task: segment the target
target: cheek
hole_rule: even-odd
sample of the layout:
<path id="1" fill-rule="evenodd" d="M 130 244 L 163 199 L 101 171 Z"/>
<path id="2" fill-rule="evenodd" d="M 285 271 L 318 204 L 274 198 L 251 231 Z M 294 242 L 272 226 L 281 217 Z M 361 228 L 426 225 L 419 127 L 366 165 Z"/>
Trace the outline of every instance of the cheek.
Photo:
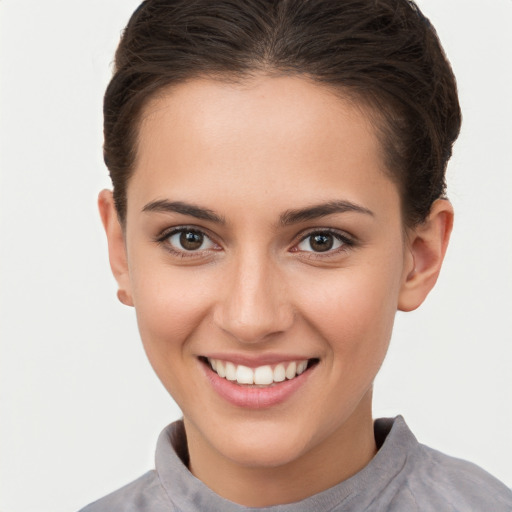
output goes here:
<path id="1" fill-rule="evenodd" d="M 193 271 L 178 271 L 170 267 L 154 265 L 152 271 L 146 268 L 143 274 L 132 273 L 132 288 L 138 324 L 142 340 L 151 362 L 155 367 L 160 361 L 163 365 L 167 359 L 170 363 L 177 352 L 182 352 L 187 346 L 186 342 L 190 336 L 201 324 L 208 311 L 210 301 L 207 284 Z"/>
<path id="2" fill-rule="evenodd" d="M 333 366 L 350 366 L 350 372 L 357 366 L 358 361 L 366 365 L 379 367 L 384 357 L 391 336 L 397 305 L 400 280 L 400 269 L 391 264 L 386 266 L 385 261 L 382 265 L 376 264 L 340 269 L 317 278 L 314 289 L 304 281 L 301 289 L 307 289 L 309 293 L 300 293 L 300 307 L 305 318 L 324 339 L 329 350 L 342 357 L 333 358 Z"/>
<path id="3" fill-rule="evenodd" d="M 190 396 L 201 396 L 201 390 L 196 388 L 198 383 L 190 379 L 190 374 L 195 371 L 196 359 L 193 353 L 193 341 L 199 330 L 205 326 L 204 320 L 207 316 L 211 301 L 207 293 L 208 287 L 204 281 L 187 272 L 179 271 L 167 266 L 160 266 L 159 271 L 153 270 L 159 267 L 149 265 L 141 276 L 132 275 L 133 294 L 139 330 L 145 352 L 152 367 L 163 385 L 182 409 L 188 410 L 187 401 Z"/>

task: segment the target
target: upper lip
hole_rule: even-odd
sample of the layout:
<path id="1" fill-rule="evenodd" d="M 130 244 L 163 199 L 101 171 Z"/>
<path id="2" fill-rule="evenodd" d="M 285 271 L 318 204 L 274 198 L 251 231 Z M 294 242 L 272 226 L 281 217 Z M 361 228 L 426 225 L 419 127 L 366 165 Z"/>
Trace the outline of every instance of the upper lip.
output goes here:
<path id="1" fill-rule="evenodd" d="M 243 365 L 251 368 L 255 368 L 260 366 L 271 365 L 295 361 L 305 361 L 314 358 L 314 357 L 297 354 L 269 354 L 251 355 L 235 353 L 226 353 L 217 352 L 213 353 L 209 353 L 201 355 L 205 358 L 231 362 L 237 365 Z"/>

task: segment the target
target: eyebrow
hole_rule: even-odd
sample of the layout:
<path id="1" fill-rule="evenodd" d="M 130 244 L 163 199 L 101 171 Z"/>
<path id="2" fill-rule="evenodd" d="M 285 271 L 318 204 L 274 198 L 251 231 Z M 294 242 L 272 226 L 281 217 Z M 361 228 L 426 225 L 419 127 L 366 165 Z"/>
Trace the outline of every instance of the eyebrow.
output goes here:
<path id="1" fill-rule="evenodd" d="M 375 214 L 370 210 L 364 207 L 348 201 L 342 200 L 335 200 L 301 209 L 288 210 L 281 215 L 280 220 L 281 225 L 285 226 L 319 218 L 333 214 L 349 212 L 356 212 L 371 216 Z"/>
<path id="2" fill-rule="evenodd" d="M 179 201 L 158 200 L 149 203 L 144 206 L 142 210 L 144 212 L 175 213 L 191 216 L 203 220 L 207 220 L 219 224 L 225 224 L 226 222 L 224 218 L 213 211 L 212 210 L 195 205 Z"/>
<path id="3" fill-rule="evenodd" d="M 364 207 L 348 201 L 342 200 L 336 200 L 300 209 L 286 210 L 280 217 L 280 225 L 287 226 L 337 213 L 354 212 L 361 213 L 366 215 L 375 216 L 372 211 Z M 144 205 L 142 212 L 177 213 L 194 217 L 203 220 L 207 220 L 218 224 L 225 225 L 226 221 L 224 217 L 207 208 L 179 201 L 157 200 Z"/>

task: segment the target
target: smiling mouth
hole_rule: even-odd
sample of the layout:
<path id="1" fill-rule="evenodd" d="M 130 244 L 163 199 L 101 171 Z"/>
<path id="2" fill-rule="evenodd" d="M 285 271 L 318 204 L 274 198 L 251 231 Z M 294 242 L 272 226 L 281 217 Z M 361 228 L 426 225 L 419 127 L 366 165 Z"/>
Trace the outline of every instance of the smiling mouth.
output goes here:
<path id="1" fill-rule="evenodd" d="M 220 377 L 227 380 L 240 385 L 250 387 L 270 387 L 285 381 L 293 380 L 294 379 L 317 364 L 319 360 L 316 358 L 284 362 L 273 365 L 265 365 L 253 368 L 228 361 L 204 357 L 199 357 L 207 366 Z"/>

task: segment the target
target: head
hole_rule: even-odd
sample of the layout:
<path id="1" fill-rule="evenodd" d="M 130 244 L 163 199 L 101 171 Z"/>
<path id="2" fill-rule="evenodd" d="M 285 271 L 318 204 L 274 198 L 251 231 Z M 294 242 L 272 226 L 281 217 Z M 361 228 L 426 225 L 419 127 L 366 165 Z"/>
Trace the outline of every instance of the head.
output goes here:
<path id="1" fill-rule="evenodd" d="M 104 157 L 113 182 L 116 205 L 120 220 L 124 222 L 126 211 L 126 190 L 133 171 L 137 153 L 137 139 L 141 115 L 150 99 L 169 87 L 200 76 L 240 83 L 258 73 L 271 75 L 305 77 L 333 89 L 367 107 L 382 145 L 387 171 L 400 188 L 405 223 L 412 225 L 425 220 L 434 201 L 445 194 L 445 169 L 460 128 L 461 118 L 454 77 L 433 27 L 414 4 L 407 0 L 328 0 L 319 2 L 302 0 L 268 1 L 259 0 L 214 2 L 204 1 L 154 1 L 144 1 L 130 20 L 117 50 L 114 75 L 105 94 L 104 111 Z"/>
<path id="2" fill-rule="evenodd" d="M 100 210 L 107 231 L 111 263 L 124 303 L 135 306 L 142 340 L 155 371 L 184 412 L 193 472 L 221 494 L 229 495 L 208 468 L 284 469 L 296 476 L 297 493 L 304 492 L 303 467 L 328 466 L 332 455 L 343 446 L 347 478 L 371 458 L 371 385 L 386 353 L 396 311 L 418 308 L 437 279 L 451 229 L 453 211 L 445 198 L 445 168 L 461 123 L 454 78 L 433 29 L 414 4 L 404 0 L 310 1 L 188 1 L 150 0 L 143 3 L 131 18 L 116 54 L 116 69 L 105 96 L 105 158 L 115 190 L 100 194 Z M 247 389 L 230 380 L 268 379 L 269 371 L 277 386 Z M 305 491 L 309 495 L 343 478 L 335 469 L 321 473 L 333 478 Z M 238 499 L 244 503 L 263 506 L 262 501 Z M 307 366 L 288 377 L 303 361 Z"/>

